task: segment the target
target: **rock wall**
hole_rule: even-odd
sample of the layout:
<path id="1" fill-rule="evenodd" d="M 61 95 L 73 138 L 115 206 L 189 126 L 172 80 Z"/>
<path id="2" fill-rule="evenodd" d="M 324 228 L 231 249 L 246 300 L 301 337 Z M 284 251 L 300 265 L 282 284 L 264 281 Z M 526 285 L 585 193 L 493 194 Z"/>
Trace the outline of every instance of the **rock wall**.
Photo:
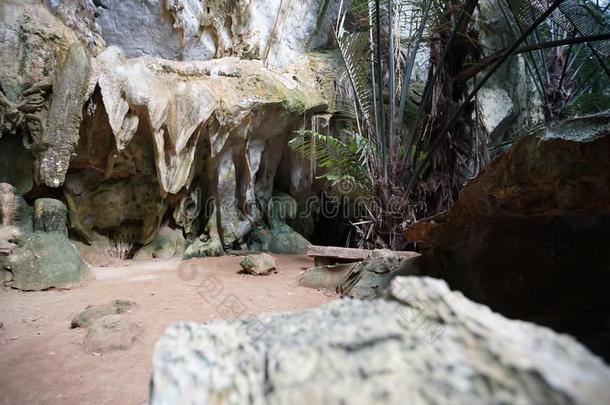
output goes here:
<path id="1" fill-rule="evenodd" d="M 259 59 L 271 66 L 285 66 L 293 62 L 303 53 L 329 44 L 332 38 L 330 28 L 335 21 L 339 5 L 339 1 L 327 0 L 283 1 L 279 0 L 154 0 L 105 0 L 93 2 L 86 0 L 49 0 L 49 7 L 63 20 L 80 33 L 80 37 L 96 48 L 103 44 L 118 46 L 130 58 L 148 55 L 159 58 L 186 61 L 206 60 L 230 56 L 246 59 Z"/>
<path id="2" fill-rule="evenodd" d="M 521 139 L 505 154 L 492 161 L 477 178 L 467 184 L 455 206 L 446 212 L 419 222 L 406 230 L 405 235 L 408 240 L 415 242 L 424 255 L 417 262 L 421 273 L 446 280 L 450 286 L 508 316 L 532 321 L 575 336 L 606 358 L 610 358 L 607 341 L 609 335 L 607 317 L 610 306 L 604 294 L 610 287 L 610 263 L 607 250 L 610 243 L 610 116 L 606 114 L 568 120 Z"/>
<path id="3" fill-rule="evenodd" d="M 253 1 L 118 1 L 58 0 L 45 2 L 8 0 L 2 3 L 0 45 L 0 180 L 14 185 L 29 199 L 46 195 L 61 196 L 68 205 L 71 235 L 89 243 L 105 238 L 125 240 L 138 246 L 152 243 L 163 223 L 182 230 L 185 237 L 191 241 L 201 236 L 210 221 L 218 223 L 218 237 L 224 248 L 247 246 L 252 229 L 269 227 L 266 205 L 274 193 L 279 177 L 289 180 L 284 189 L 302 201 L 312 191 L 312 180 L 304 166 L 310 163 L 291 158 L 286 145 L 295 130 L 311 124 L 312 116 L 328 112 L 338 60 L 333 52 L 305 53 L 328 43 L 331 23 L 339 1 L 273 2 Z M 211 210 L 210 200 L 215 200 L 216 211 Z"/>
<path id="4" fill-rule="evenodd" d="M 529 74 L 527 64 L 523 55 L 517 55 L 507 60 L 489 80 L 477 95 L 478 113 L 477 117 L 482 125 L 482 129 L 487 133 L 490 145 L 495 147 L 490 151 L 493 156 L 505 151 L 507 147 L 497 147 L 503 143 L 517 138 L 524 129 L 544 120 L 540 95 L 536 90 L 536 86 Z M 512 45 L 515 39 L 497 2 L 492 0 L 480 0 L 475 14 L 476 28 L 479 41 L 485 55 Z"/>

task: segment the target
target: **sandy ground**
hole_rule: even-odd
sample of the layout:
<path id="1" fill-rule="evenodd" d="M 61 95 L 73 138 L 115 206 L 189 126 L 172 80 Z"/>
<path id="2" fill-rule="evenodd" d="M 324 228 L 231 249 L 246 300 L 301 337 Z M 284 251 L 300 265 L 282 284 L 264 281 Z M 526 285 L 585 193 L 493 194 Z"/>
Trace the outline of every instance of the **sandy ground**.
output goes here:
<path id="1" fill-rule="evenodd" d="M 141 404 L 147 401 L 152 352 L 155 342 L 168 325 L 178 320 L 209 321 L 237 315 L 235 308 L 239 308 L 239 318 L 265 312 L 279 312 L 316 306 L 334 299 L 334 294 L 296 286 L 296 275 L 305 268 L 313 265 L 312 259 L 302 256 L 277 256 L 279 272 L 268 276 L 254 276 L 238 274 L 240 257 L 225 256 L 218 258 L 193 259 L 185 262 L 176 259 L 144 262 L 125 262 L 119 266 L 93 268 L 95 278 L 84 287 L 63 291 L 27 292 L 6 289 L 0 290 L 0 373 L 0 404 L 40 403 L 85 404 L 103 403 L 124 404 Z M 114 299 L 134 300 L 138 306 L 132 315 L 143 329 L 143 333 L 131 349 L 99 355 L 87 352 L 82 345 L 86 329 L 69 329 L 72 317 L 90 304 L 106 303 Z M 240 304 L 227 313 L 222 304 L 227 299 Z"/>

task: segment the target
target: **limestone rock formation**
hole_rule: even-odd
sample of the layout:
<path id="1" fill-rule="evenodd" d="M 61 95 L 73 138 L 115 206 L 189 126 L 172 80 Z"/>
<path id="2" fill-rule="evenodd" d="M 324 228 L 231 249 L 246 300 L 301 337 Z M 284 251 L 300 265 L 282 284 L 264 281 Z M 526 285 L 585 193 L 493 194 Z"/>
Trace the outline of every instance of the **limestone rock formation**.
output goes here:
<path id="1" fill-rule="evenodd" d="M 306 53 L 327 44 L 338 1 L 307 0 L 304 4 L 275 1 L 226 2 L 105 0 L 99 3 L 82 0 L 22 1 L 7 0 L 1 13 L 0 74 L 0 181 L 11 181 L 22 194 L 45 185 L 35 197 L 58 196 L 49 189 L 60 188 L 68 206 L 70 232 L 90 245 L 106 239 L 138 246 L 150 244 L 156 237 L 164 218 L 172 218 L 193 246 L 190 255 L 215 253 L 251 243 L 253 228 L 270 228 L 265 206 L 275 191 L 276 177 L 292 178 L 297 187 L 287 186 L 298 198 L 306 198 L 312 182 L 296 159 L 278 174 L 281 162 L 290 160 L 285 146 L 295 130 L 311 122 L 314 115 L 328 112 L 337 65 L 336 55 L 331 52 Z M 300 251 L 307 241 L 294 232 L 282 227 L 284 234 L 271 244 L 279 250 Z M 205 235 L 205 226 L 217 228 L 220 247 L 198 246 L 210 235 Z M 216 220 L 205 208 L 216 199 Z"/>
<path id="2" fill-rule="evenodd" d="M 608 258 L 610 219 L 610 117 L 606 114 L 564 121 L 534 135 L 522 138 L 505 154 L 492 161 L 480 175 L 466 185 L 456 205 L 448 211 L 417 223 L 405 232 L 407 239 L 417 243 L 424 256 L 416 261 L 418 269 L 424 274 L 445 279 L 452 288 L 458 289 L 471 299 L 483 303 L 508 316 L 533 321 L 576 336 L 593 350 L 609 358 L 607 320 L 610 304 L 603 292 L 610 289 L 610 262 Z"/>
<path id="3" fill-rule="evenodd" d="M 52 187 L 59 187 L 63 182 L 70 158 L 77 144 L 82 108 L 87 97 L 89 77 L 91 68 L 89 56 L 72 31 L 66 27 L 38 2 L 27 0 L 23 2 L 10 0 L 3 3 L 3 12 L 0 16 L 4 40 L 0 45 L 0 87 L 2 134 L 23 136 L 23 145 L 35 155 L 33 176 L 39 182 Z"/>
<path id="4" fill-rule="evenodd" d="M 536 85 L 527 73 L 529 61 L 521 55 L 509 59 L 490 79 L 477 95 L 478 103 L 480 110 L 482 123 L 493 145 L 497 145 L 514 137 L 515 133 L 537 121 L 537 117 L 543 119 L 540 96 L 536 91 Z M 500 49 L 510 46 L 515 39 L 511 31 L 506 25 L 502 10 L 493 0 L 481 0 L 478 4 L 476 18 L 476 27 L 481 45 L 487 49 Z M 499 148 L 494 152 L 500 152 L 503 148 Z"/>
<path id="5" fill-rule="evenodd" d="M 197 238 L 185 249 L 184 256 L 185 259 L 196 257 L 206 257 L 221 256 L 223 253 L 223 247 L 218 228 L 218 219 L 215 202 L 213 199 L 213 208 L 212 213 L 202 234 Z"/>
<path id="6" fill-rule="evenodd" d="M 180 323 L 169 328 L 157 343 L 153 357 L 151 405 L 180 403 L 255 404 L 366 403 L 405 404 L 440 403 L 466 404 L 481 403 L 511 403 L 606 404 L 610 399 L 610 369 L 600 360 L 572 338 L 529 323 L 509 320 L 449 289 L 443 281 L 427 278 L 407 277 L 393 280 L 391 300 L 360 301 L 347 299 L 335 301 L 322 307 L 293 313 L 260 316 L 252 319 L 208 324 Z"/>
<path id="7" fill-rule="evenodd" d="M 84 170 L 67 176 L 67 180 L 64 186 L 64 193 L 69 209 L 71 227 L 86 241 L 91 242 L 96 239 L 96 232 L 104 235 L 116 237 L 121 236 L 131 241 L 146 244 L 152 242 L 156 235 L 167 207 L 167 203 L 159 194 L 158 189 L 154 183 L 144 181 L 138 177 L 117 179 L 109 182 L 104 180 L 103 176 L 92 171 Z"/>
<path id="8" fill-rule="evenodd" d="M 331 40 L 329 28 L 336 18 L 339 2 L 319 0 L 307 0 L 300 2 L 284 2 L 277 0 L 230 1 L 224 0 L 203 1 L 191 0 L 150 0 L 146 1 L 130 0 L 106 0 L 92 3 L 80 0 L 57 0 L 51 2 L 52 10 L 79 34 L 83 41 L 98 43 L 103 41 L 108 45 L 120 46 L 128 57 L 137 57 L 145 55 L 167 59 L 190 61 L 234 56 L 246 59 L 260 59 L 273 66 L 284 66 L 294 61 L 296 57 L 310 50 L 324 46 Z"/>

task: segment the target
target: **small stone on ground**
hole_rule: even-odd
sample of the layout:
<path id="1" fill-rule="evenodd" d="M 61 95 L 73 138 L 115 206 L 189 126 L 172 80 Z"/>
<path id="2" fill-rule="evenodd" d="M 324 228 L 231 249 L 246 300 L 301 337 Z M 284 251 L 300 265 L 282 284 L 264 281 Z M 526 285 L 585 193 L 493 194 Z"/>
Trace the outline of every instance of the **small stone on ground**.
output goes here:
<path id="1" fill-rule="evenodd" d="M 243 272 L 256 275 L 267 275 L 277 270 L 277 264 L 275 258 L 271 255 L 264 253 L 254 255 L 248 255 L 240 262 Z"/>
<path id="2" fill-rule="evenodd" d="M 121 315 L 115 314 L 105 316 L 94 321 L 89 328 L 84 343 L 85 349 L 90 352 L 101 353 L 117 350 L 128 350 L 138 338 L 141 332 L 141 328 L 133 321 Z"/>
<path id="3" fill-rule="evenodd" d="M 128 311 L 136 306 L 136 303 L 132 301 L 117 299 L 105 304 L 93 305 L 89 305 L 72 319 L 71 326 L 72 328 L 87 327 L 95 320 L 107 315 L 120 314 Z"/>

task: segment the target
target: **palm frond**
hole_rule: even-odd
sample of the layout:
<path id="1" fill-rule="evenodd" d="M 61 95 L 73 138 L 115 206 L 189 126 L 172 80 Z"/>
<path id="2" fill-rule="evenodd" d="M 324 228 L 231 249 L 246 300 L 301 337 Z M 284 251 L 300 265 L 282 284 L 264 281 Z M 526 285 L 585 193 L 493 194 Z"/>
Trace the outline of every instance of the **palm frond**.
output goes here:
<path id="1" fill-rule="evenodd" d="M 345 26 L 347 18 L 347 10 L 340 11 L 337 25 L 334 30 L 335 39 L 337 43 L 343 63 L 352 86 L 357 107 L 364 121 L 369 125 L 371 124 L 373 115 L 371 102 L 372 96 L 369 80 L 369 34 L 367 30 L 361 30 L 354 32 L 349 32 Z"/>
<path id="2" fill-rule="evenodd" d="M 301 153 L 305 158 L 315 159 L 318 167 L 324 172 L 317 178 L 324 178 L 332 183 L 349 178 L 353 179 L 354 183 L 364 190 L 370 190 L 371 181 L 368 166 L 369 143 L 365 138 L 356 133 L 350 132 L 344 132 L 341 139 L 328 135 L 324 135 L 312 130 L 302 130 L 297 132 L 295 137 L 289 141 L 290 148 Z"/>

